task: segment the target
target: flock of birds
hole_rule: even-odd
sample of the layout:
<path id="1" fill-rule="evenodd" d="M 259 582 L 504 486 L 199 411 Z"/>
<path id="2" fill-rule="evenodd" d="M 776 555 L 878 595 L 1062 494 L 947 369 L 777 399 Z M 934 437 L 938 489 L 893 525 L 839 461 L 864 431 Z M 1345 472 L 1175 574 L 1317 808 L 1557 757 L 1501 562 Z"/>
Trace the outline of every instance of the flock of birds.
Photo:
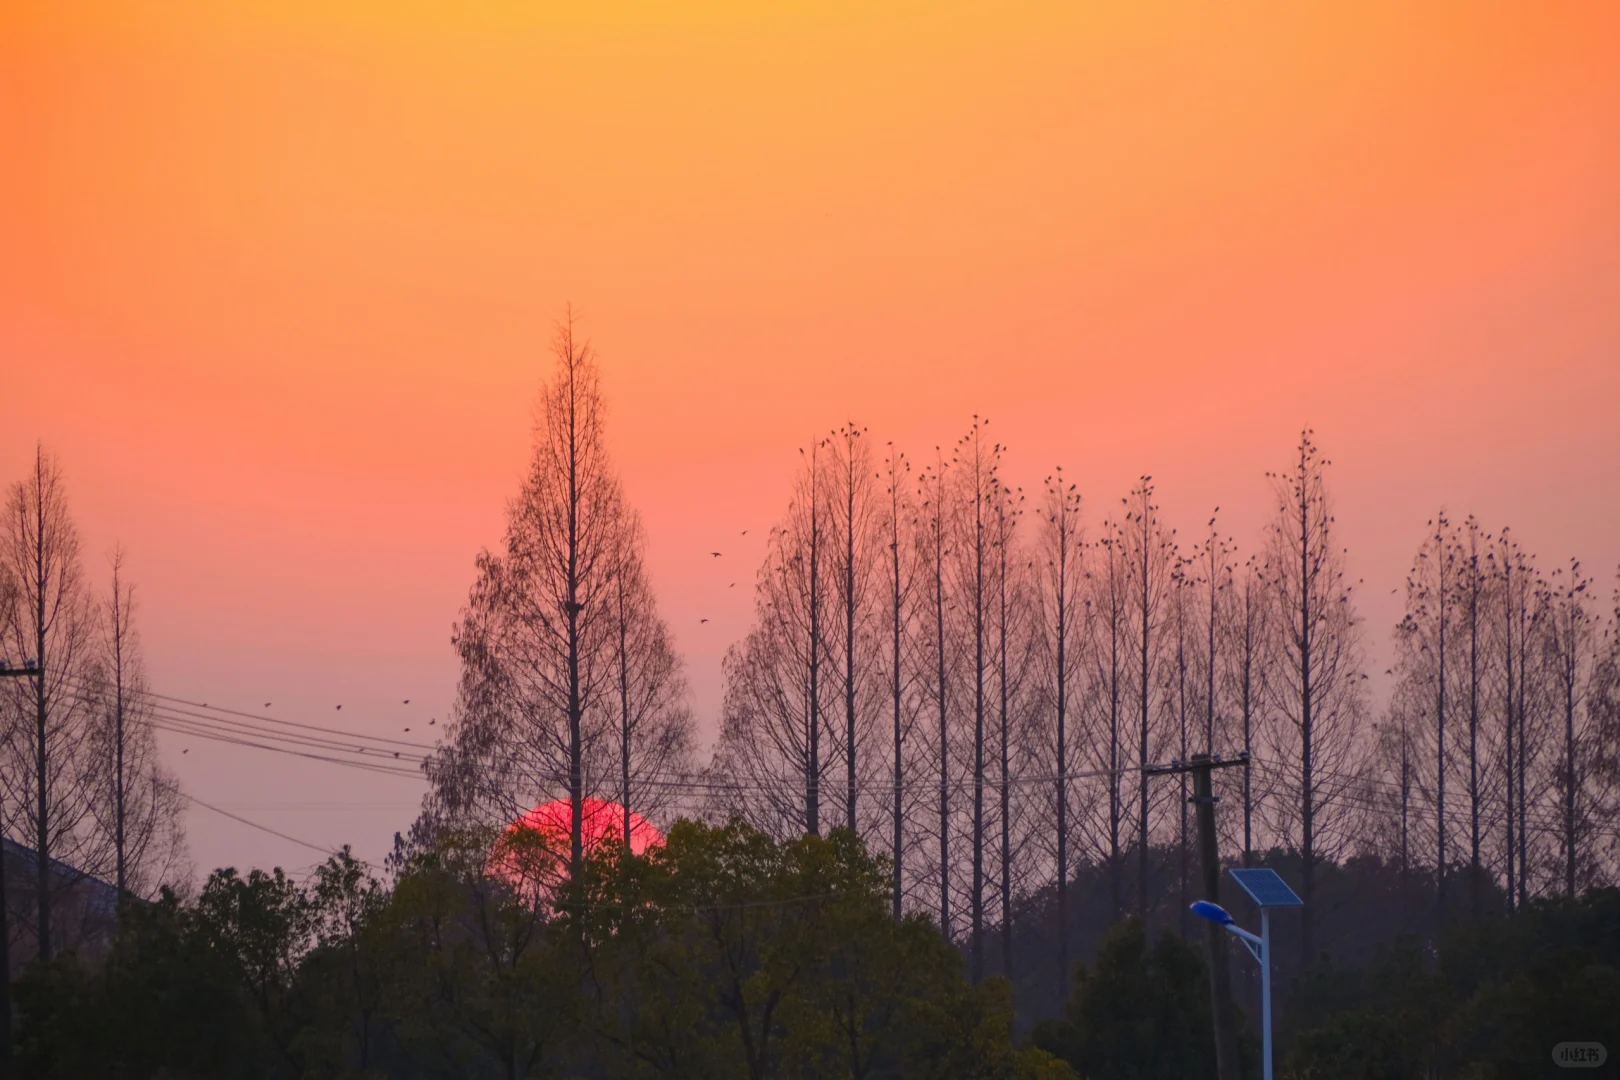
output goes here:
<path id="1" fill-rule="evenodd" d="M 719 551 L 710 551 L 710 557 L 717 559 L 723 557 L 723 553 Z M 704 617 L 699 619 L 700 625 L 709 623 L 711 619 Z M 728 585 L 728 589 L 735 589 L 737 582 L 732 582 Z M 748 529 L 741 530 L 741 536 L 748 536 Z"/>

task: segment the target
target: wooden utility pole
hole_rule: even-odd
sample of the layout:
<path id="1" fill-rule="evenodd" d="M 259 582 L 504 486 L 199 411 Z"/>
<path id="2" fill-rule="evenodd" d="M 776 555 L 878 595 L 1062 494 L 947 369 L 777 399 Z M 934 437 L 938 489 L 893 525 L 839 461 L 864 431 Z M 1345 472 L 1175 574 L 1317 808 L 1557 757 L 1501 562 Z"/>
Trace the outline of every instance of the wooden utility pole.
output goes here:
<path id="1" fill-rule="evenodd" d="M 12 1023 L 9 903 L 9 885 L 5 871 L 5 854 L 3 849 L 4 829 L 0 826 L 0 1080 L 9 1080 L 13 1075 L 11 1050 L 12 1046 Z M 0 677 L 30 677 L 43 681 L 44 673 L 31 658 L 20 668 L 10 667 L 4 660 L 0 660 Z"/>
<path id="2" fill-rule="evenodd" d="M 1143 769 L 1144 777 L 1193 773 L 1194 793 L 1189 800 L 1194 804 L 1204 893 L 1202 899 L 1219 905 L 1221 873 L 1214 813 L 1216 800 L 1212 792 L 1212 771 L 1217 768 L 1248 766 L 1250 757 L 1246 751 L 1231 759 L 1205 754 L 1194 755 L 1186 762 L 1175 760 L 1168 765 L 1154 765 Z M 1206 945 L 1208 954 L 1218 1080 L 1241 1080 L 1237 1014 L 1231 991 L 1228 957 L 1223 927 L 1209 921 L 1206 925 Z"/>

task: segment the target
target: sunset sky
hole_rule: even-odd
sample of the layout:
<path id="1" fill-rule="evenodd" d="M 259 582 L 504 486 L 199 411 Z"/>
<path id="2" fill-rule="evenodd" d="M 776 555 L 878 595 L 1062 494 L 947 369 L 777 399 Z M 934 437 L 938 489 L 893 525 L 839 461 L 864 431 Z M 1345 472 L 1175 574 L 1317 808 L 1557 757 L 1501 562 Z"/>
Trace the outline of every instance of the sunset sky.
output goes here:
<path id="1" fill-rule="evenodd" d="M 602 360 L 616 461 L 647 526 L 655 585 L 688 665 L 704 734 L 716 726 L 721 652 L 746 629 L 763 534 L 784 506 L 798 445 L 849 419 L 923 457 L 985 414 L 1026 489 L 1059 463 L 1080 482 L 1094 526 L 1141 473 L 1153 473 L 1172 522 L 1197 532 L 1217 504 L 1242 550 L 1254 550 L 1267 504 L 1264 472 L 1284 465 L 1304 423 L 1324 444 L 1375 657 L 1399 611 L 1393 590 L 1435 509 L 1513 527 L 1549 568 L 1576 554 L 1608 586 L 1620 557 L 1620 3 L 906 3 L 196 2 L 68 4 L 11 0 L 0 12 L 0 481 L 21 478 L 38 439 L 60 459 L 97 586 L 114 542 L 126 546 L 154 690 L 383 734 L 448 715 L 456 672 L 448 631 L 523 469 L 553 322 L 571 302 Z M 422 784 L 165 735 L 165 758 L 196 797 L 324 848 L 346 841 L 374 860 L 412 817 Z M 195 807 L 188 820 L 196 867 L 311 864 L 315 853 Z"/>

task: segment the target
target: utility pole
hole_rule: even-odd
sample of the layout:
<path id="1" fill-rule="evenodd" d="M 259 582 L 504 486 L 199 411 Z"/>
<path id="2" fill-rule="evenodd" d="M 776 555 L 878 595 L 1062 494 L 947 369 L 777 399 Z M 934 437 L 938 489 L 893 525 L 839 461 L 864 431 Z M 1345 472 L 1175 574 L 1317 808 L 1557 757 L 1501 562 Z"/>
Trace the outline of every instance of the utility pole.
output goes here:
<path id="1" fill-rule="evenodd" d="M 1153 765 L 1143 769 L 1144 777 L 1193 773 L 1194 793 L 1188 800 L 1194 804 L 1204 893 L 1212 902 L 1218 904 L 1221 873 L 1215 824 L 1215 798 L 1212 792 L 1212 771 L 1217 768 L 1248 767 L 1250 755 L 1245 750 L 1234 758 L 1224 759 L 1220 755 L 1198 754 L 1185 762 L 1174 760 L 1168 765 Z M 1231 989 L 1228 958 L 1221 926 L 1212 922 L 1207 925 L 1206 937 L 1215 1038 L 1218 1080 L 1241 1080 L 1237 1015 Z"/>
<path id="2" fill-rule="evenodd" d="M 0 1080 L 11 1080 L 13 1073 L 11 1056 L 12 1044 L 12 1012 L 10 990 L 10 954 L 9 891 L 5 868 L 4 837 L 3 822 L 0 822 Z M 0 658 L 0 678 L 37 678 L 43 681 L 43 672 L 34 660 L 26 660 L 22 668 L 13 668 L 4 660 Z"/>

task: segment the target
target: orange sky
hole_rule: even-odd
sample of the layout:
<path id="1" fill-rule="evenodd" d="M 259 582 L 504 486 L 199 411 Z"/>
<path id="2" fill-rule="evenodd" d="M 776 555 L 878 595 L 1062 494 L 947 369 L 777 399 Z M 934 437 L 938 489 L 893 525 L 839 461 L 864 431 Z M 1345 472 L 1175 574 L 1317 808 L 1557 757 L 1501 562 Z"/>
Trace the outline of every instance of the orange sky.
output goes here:
<path id="1" fill-rule="evenodd" d="M 129 547 L 155 686 L 167 693 L 300 715 L 384 731 L 447 710 L 455 678 L 447 631 L 521 470 L 551 322 L 571 299 L 604 359 L 618 461 L 648 524 L 653 569 L 711 729 L 722 649 L 744 629 L 759 537 L 783 504 L 797 444 L 849 418 L 924 454 L 982 411 L 1009 444 L 1015 480 L 1031 486 L 1062 461 L 1091 498 L 1092 521 L 1144 470 L 1159 477 L 1165 510 L 1194 530 L 1217 502 L 1248 549 L 1265 506 L 1263 472 L 1284 463 L 1301 423 L 1312 422 L 1334 461 L 1341 517 L 1374 642 L 1396 617 L 1392 589 L 1436 506 L 1512 524 L 1550 564 L 1576 553 L 1607 578 L 1620 545 L 1620 6 L 1610 3 L 720 3 L 12 3 L 0 9 L 0 475 L 20 476 L 36 436 L 61 456 L 95 576 L 115 539 Z M 222 747 L 165 747 L 189 791 L 288 832 L 376 857 L 414 806 L 414 785 Z M 189 819 L 198 864 L 312 861 L 311 853 L 199 811 Z"/>

